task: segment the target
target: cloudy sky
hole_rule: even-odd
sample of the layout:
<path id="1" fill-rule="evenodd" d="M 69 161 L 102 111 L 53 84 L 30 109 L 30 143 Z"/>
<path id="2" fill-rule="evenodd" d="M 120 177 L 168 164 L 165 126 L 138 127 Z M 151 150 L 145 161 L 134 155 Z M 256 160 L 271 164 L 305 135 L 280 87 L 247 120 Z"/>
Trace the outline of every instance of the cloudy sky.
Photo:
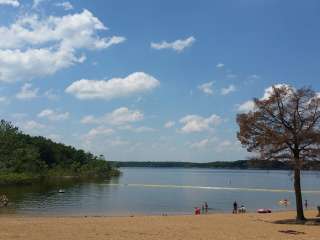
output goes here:
<path id="1" fill-rule="evenodd" d="M 0 117 L 11 121 L 29 134 L 46 136 L 51 139 L 91 151 L 96 154 L 104 154 L 107 159 L 123 161 L 191 161 L 198 162 L 245 159 L 247 154 L 236 141 L 237 126 L 235 121 L 236 113 L 248 111 L 252 106 L 251 98 L 267 96 L 269 87 L 275 84 L 289 84 L 295 87 L 310 86 L 320 91 L 319 42 L 320 2 L 316 0 L 303 1 L 293 0 L 195 0 L 186 1 L 158 0 L 72 0 L 0 0 Z"/>

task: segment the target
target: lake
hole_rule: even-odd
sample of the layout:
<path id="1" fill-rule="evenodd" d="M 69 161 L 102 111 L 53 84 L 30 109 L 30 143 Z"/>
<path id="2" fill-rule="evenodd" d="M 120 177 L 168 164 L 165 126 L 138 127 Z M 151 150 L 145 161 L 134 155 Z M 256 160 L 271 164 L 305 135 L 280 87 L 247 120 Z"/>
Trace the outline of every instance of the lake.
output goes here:
<path id="1" fill-rule="evenodd" d="M 0 194 L 6 193 L 10 200 L 10 205 L 5 209 L 0 209 L 0 213 L 47 215 L 122 215 L 145 214 L 187 214 L 193 212 L 194 207 L 202 205 L 205 200 L 209 206 L 211 212 L 230 212 L 234 201 L 245 205 L 248 210 L 254 211 L 258 208 L 269 208 L 276 210 L 294 209 L 293 181 L 291 172 L 285 171 L 235 170 L 192 169 L 164 168 L 122 168 L 122 175 L 118 178 L 102 182 L 60 182 L 35 184 L 31 186 L 1 187 Z M 314 172 L 303 172 L 302 180 L 303 198 L 308 200 L 310 207 L 314 207 L 320 203 L 320 173 Z M 279 200 L 287 198 L 291 203 L 287 208 L 278 204 Z M 65 193 L 59 193 L 59 189 L 63 189 Z"/>

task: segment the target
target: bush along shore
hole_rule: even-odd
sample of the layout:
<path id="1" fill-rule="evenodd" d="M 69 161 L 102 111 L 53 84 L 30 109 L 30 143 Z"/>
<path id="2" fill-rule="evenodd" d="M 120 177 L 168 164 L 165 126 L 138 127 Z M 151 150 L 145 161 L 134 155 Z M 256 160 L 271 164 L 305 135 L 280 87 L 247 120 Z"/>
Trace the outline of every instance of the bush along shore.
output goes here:
<path id="1" fill-rule="evenodd" d="M 39 136 L 36 137 L 25 134 L 9 122 L 2 120 L 0 122 L 0 185 L 7 184 L 28 184 L 48 178 L 72 178 L 95 179 L 105 179 L 120 175 L 119 170 L 108 163 L 102 155 L 96 156 L 91 153 L 76 149 L 71 146 L 67 146 L 61 143 L 56 143 L 49 139 Z"/>

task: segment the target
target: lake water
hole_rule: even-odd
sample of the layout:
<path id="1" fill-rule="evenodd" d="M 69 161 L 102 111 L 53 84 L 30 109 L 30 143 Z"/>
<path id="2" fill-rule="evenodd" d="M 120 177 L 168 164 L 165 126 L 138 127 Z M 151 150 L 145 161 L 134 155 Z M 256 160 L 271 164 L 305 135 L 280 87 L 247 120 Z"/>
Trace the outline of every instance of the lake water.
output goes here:
<path id="1" fill-rule="evenodd" d="M 293 181 L 291 173 L 287 171 L 235 170 L 229 170 L 158 168 L 122 168 L 122 176 L 108 181 L 87 183 L 77 182 L 44 183 L 20 187 L 0 187 L 0 194 L 5 193 L 11 201 L 9 207 L 5 209 L 0 209 L 0 213 L 9 213 L 45 215 L 122 215 L 145 214 L 184 214 L 193 212 L 194 207 L 199 206 L 206 200 L 212 212 L 230 212 L 234 201 L 245 205 L 249 211 L 254 211 L 258 208 L 270 208 L 274 210 L 282 210 L 294 208 L 294 194 L 292 190 Z M 314 207 L 320 203 L 320 173 L 312 172 L 304 172 L 302 178 L 303 198 L 308 200 L 310 207 Z M 291 204 L 286 208 L 278 204 L 279 200 L 287 198 Z M 59 193 L 59 189 L 64 189 L 65 193 Z"/>

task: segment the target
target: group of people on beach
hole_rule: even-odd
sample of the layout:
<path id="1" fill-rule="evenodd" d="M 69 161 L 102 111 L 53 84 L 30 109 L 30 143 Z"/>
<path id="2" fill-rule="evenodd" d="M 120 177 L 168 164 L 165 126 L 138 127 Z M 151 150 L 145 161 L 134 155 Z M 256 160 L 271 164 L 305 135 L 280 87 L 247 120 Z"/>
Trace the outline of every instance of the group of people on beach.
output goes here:
<path id="1" fill-rule="evenodd" d="M 6 207 L 8 205 L 9 201 L 9 200 L 6 195 L 4 195 L 4 194 L 0 196 L 0 207 Z"/>
<path id="2" fill-rule="evenodd" d="M 207 202 L 204 202 L 204 204 L 202 204 L 201 208 L 197 207 L 195 207 L 195 215 L 206 214 L 208 213 L 209 208 Z"/>
<path id="3" fill-rule="evenodd" d="M 238 205 L 237 201 L 234 201 L 233 206 L 233 214 L 242 213 L 246 213 L 246 209 L 244 205 L 241 205 L 239 208 Z"/>

